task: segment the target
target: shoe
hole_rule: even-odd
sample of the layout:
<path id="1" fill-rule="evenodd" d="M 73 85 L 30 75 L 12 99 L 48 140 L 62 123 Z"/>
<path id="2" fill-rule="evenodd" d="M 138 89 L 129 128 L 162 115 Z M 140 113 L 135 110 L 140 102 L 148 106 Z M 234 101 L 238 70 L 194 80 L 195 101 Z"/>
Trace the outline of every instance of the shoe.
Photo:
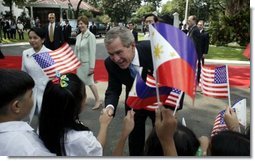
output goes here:
<path id="1" fill-rule="evenodd" d="M 96 110 L 100 108 L 102 104 L 101 102 L 96 102 L 95 106 L 91 109 L 94 110 Z"/>

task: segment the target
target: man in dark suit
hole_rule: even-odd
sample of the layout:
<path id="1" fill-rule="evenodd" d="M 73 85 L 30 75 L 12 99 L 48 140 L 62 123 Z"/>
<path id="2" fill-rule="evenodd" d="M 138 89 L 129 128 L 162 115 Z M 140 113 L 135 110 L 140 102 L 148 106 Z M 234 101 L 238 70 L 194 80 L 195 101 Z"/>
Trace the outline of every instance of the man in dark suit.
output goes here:
<path id="1" fill-rule="evenodd" d="M 45 30 L 47 34 L 46 35 L 44 43 L 44 45 L 48 48 L 52 50 L 54 50 L 60 47 L 64 42 L 64 37 L 63 35 L 61 26 L 55 22 L 55 13 L 49 13 L 48 16 L 49 24 L 45 26 L 44 30 Z"/>
<path id="2" fill-rule="evenodd" d="M 69 25 L 69 20 L 65 20 L 65 25 L 63 27 L 63 31 L 62 29 L 64 37 L 64 41 L 70 43 L 69 40 L 69 39 L 71 36 L 71 32 L 72 28 L 70 24 Z"/>
<path id="3" fill-rule="evenodd" d="M 134 81 L 134 76 L 132 76 L 131 69 L 132 65 L 137 71 L 141 67 L 143 67 L 142 72 L 142 77 L 145 81 L 147 74 L 152 75 L 153 71 L 153 67 L 152 56 L 151 50 L 150 41 L 141 41 L 135 44 L 134 38 L 131 32 L 127 28 L 123 27 L 114 27 L 107 32 L 105 38 L 105 44 L 109 57 L 105 59 L 105 66 L 107 70 L 109 79 L 108 86 L 105 95 L 105 104 L 106 110 L 109 115 L 115 115 L 119 99 L 122 89 L 122 85 L 126 85 L 126 100 L 131 89 Z M 155 112 L 142 109 L 140 110 L 134 110 L 135 112 L 134 116 L 135 124 L 133 131 L 129 134 L 129 152 L 131 156 L 141 156 L 143 155 L 145 139 L 145 123 L 148 116 L 151 119 L 153 127 L 155 120 Z M 127 111 L 131 109 L 125 102 L 125 112 L 127 115 Z M 180 104 L 182 108 L 183 98 Z"/>
<path id="4" fill-rule="evenodd" d="M 206 54 L 208 54 L 209 44 L 209 36 L 208 31 L 207 33 L 204 29 L 204 22 L 203 20 L 199 20 L 197 25 L 200 31 L 201 35 L 201 44 L 202 60 L 202 65 L 204 65 L 204 59 Z"/>
<path id="5" fill-rule="evenodd" d="M 201 46 L 201 36 L 200 31 L 196 24 L 197 23 L 197 19 L 195 15 L 192 15 L 188 17 L 188 31 L 187 35 L 192 39 L 196 49 L 198 62 L 197 77 L 197 82 L 199 83 L 200 76 L 201 70 L 201 61 L 202 57 Z"/>
<path id="6" fill-rule="evenodd" d="M 97 32 L 97 28 L 94 22 L 92 22 L 92 24 L 89 28 L 90 32 L 92 32 L 96 37 Z"/>
<path id="7" fill-rule="evenodd" d="M 128 27 L 133 35 L 136 43 L 137 41 L 138 43 L 138 33 L 134 28 L 134 24 L 131 22 L 129 22 L 128 25 Z"/>

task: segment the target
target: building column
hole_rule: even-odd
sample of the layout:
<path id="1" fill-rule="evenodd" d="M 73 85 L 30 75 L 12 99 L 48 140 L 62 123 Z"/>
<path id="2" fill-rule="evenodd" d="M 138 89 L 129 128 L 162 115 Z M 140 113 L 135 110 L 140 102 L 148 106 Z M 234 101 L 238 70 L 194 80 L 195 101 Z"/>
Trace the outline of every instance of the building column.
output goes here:
<path id="1" fill-rule="evenodd" d="M 30 18 L 33 19 L 34 19 L 33 12 L 33 8 L 34 7 L 30 6 L 30 15 L 31 13 Z"/>

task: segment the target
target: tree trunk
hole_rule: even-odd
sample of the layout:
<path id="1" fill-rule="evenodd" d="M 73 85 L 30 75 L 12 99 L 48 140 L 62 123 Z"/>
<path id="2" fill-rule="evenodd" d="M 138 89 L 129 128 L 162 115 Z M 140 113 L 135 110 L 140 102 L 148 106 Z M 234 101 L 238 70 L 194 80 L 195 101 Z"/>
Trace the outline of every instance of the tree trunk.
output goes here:
<path id="1" fill-rule="evenodd" d="M 79 11 L 80 5 L 82 1 L 83 0 L 80 0 L 77 6 L 75 17 L 77 19 L 79 15 Z"/>

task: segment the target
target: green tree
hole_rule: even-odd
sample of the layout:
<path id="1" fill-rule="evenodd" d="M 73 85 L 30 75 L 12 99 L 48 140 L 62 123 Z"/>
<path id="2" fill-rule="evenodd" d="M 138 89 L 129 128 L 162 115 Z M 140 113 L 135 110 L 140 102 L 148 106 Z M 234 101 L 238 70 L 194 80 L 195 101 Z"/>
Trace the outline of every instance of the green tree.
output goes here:
<path id="1" fill-rule="evenodd" d="M 12 19 L 13 17 L 13 11 L 12 7 L 13 3 L 14 3 L 19 6 L 24 6 L 24 4 L 31 2 L 37 1 L 35 0 L 3 0 L 2 4 L 5 6 L 8 6 L 10 8 L 9 12 L 10 10 L 9 14 Z"/>
<path id="2" fill-rule="evenodd" d="M 157 7 L 159 7 L 161 2 L 161 0 L 144 0 L 144 2 L 147 2 L 153 6 L 153 10 L 156 11 Z"/>
<path id="3" fill-rule="evenodd" d="M 155 11 L 153 6 L 150 4 L 142 6 L 138 9 L 137 10 L 135 14 L 135 18 L 139 20 L 142 20 L 145 15 L 153 12 L 154 11 Z"/>
<path id="4" fill-rule="evenodd" d="M 110 15 L 108 16 L 112 18 L 110 19 L 116 23 L 119 22 L 127 22 L 127 20 L 131 18 L 132 13 L 136 11 L 136 9 L 140 6 L 141 0 L 102 0 L 102 8 L 105 12 L 105 14 Z"/>

